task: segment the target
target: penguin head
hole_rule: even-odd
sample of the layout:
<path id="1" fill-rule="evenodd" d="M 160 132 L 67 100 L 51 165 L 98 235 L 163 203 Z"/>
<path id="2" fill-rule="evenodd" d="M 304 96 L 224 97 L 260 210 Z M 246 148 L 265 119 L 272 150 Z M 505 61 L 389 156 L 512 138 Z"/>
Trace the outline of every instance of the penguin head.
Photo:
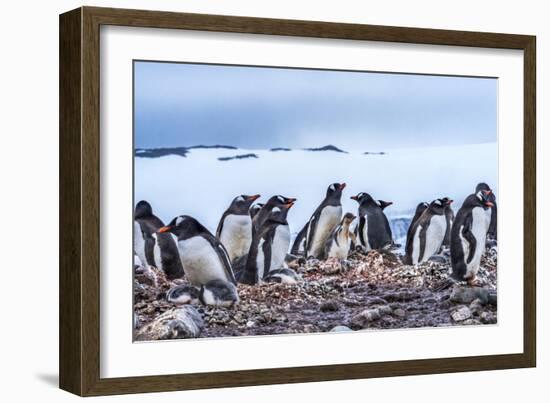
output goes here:
<path id="1" fill-rule="evenodd" d="M 296 202 L 297 198 L 291 198 L 280 195 L 275 195 L 270 198 L 266 204 L 267 205 L 271 207 L 282 207 L 287 204 Z"/>
<path id="2" fill-rule="evenodd" d="M 291 201 L 281 206 L 275 206 L 271 211 L 268 220 L 275 223 L 286 225 L 288 221 L 286 221 L 289 209 L 295 204 Z"/>
<path id="3" fill-rule="evenodd" d="M 394 203 L 390 201 L 378 200 L 376 201 L 380 208 L 383 210 L 387 207 L 393 204 Z"/>
<path id="4" fill-rule="evenodd" d="M 429 207 L 429 204 L 426 202 L 422 202 L 418 204 L 416 208 L 415 215 L 419 215 L 420 214 Z"/>
<path id="5" fill-rule="evenodd" d="M 151 206 L 150 203 L 144 200 L 140 200 L 136 205 L 134 214 L 135 218 L 140 218 L 147 217 L 153 215 L 153 211 Z"/>
<path id="6" fill-rule="evenodd" d="M 158 232 L 163 233 L 169 232 L 175 235 L 180 239 L 186 239 L 194 236 L 199 233 L 207 231 L 197 220 L 190 216 L 186 215 L 180 215 L 171 220 L 169 224 L 159 229 Z"/>
<path id="7" fill-rule="evenodd" d="M 234 198 L 230 205 L 229 210 L 231 213 L 236 214 L 244 215 L 248 214 L 250 208 L 253 202 L 261 196 L 258 194 L 254 195 L 240 195 Z"/>
<path id="8" fill-rule="evenodd" d="M 488 200 L 494 204 L 495 201 L 496 203 L 496 197 L 491 188 L 487 184 L 482 182 L 483 183 L 479 183 L 476 187 L 476 194 L 480 193 L 478 192 L 483 192 L 484 195 L 486 195 Z"/>
<path id="9" fill-rule="evenodd" d="M 429 208 L 438 214 L 443 214 L 443 213 L 445 209 L 446 208 L 452 204 L 453 200 L 448 198 L 449 197 L 445 197 L 443 198 L 435 199 L 430 203 Z"/>
<path id="10" fill-rule="evenodd" d="M 480 205 L 485 209 L 487 209 L 494 206 L 493 200 L 494 196 L 492 192 L 492 190 L 486 191 L 488 190 L 481 190 L 475 193 L 475 200 L 477 201 L 478 205 Z"/>
<path id="11" fill-rule="evenodd" d="M 263 203 L 256 203 L 251 206 L 249 210 L 249 213 L 252 219 L 258 212 L 259 212 L 264 205 Z"/>
<path id="12" fill-rule="evenodd" d="M 353 213 L 347 212 L 343 217 L 342 222 L 347 225 L 351 224 L 356 217 Z"/>
<path id="13" fill-rule="evenodd" d="M 343 190 L 346 186 L 346 183 L 332 183 L 332 184 L 328 186 L 326 193 L 326 198 L 340 198 Z"/>
<path id="14" fill-rule="evenodd" d="M 351 199 L 357 201 L 360 205 L 364 205 L 372 203 L 373 204 L 379 207 L 381 207 L 376 202 L 371 196 L 371 195 L 365 192 L 361 192 L 354 196 L 351 196 Z"/>

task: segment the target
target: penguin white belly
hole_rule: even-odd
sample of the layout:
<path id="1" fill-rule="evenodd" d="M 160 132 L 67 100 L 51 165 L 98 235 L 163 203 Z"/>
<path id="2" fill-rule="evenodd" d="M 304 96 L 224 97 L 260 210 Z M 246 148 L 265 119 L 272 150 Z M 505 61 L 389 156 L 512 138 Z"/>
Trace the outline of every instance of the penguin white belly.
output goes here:
<path id="1" fill-rule="evenodd" d="M 350 247 L 350 242 L 351 242 L 350 238 L 345 235 L 342 229 L 337 236 L 338 243 L 334 242 L 335 241 L 331 242 L 330 252 L 329 250 L 328 257 L 340 259 L 347 259 Z"/>
<path id="2" fill-rule="evenodd" d="M 366 214 L 364 217 L 363 236 L 364 243 L 362 243 L 362 245 L 368 253 L 372 248 L 369 241 L 368 234 L 368 217 Z"/>
<path id="3" fill-rule="evenodd" d="M 197 236 L 184 240 L 178 241 L 178 248 L 185 273 L 189 281 L 195 285 L 202 285 L 212 280 L 221 279 L 226 281 L 230 281 L 225 271 L 223 263 L 219 259 L 218 255 L 209 242 L 201 236 Z"/>
<path id="4" fill-rule="evenodd" d="M 261 282 L 263 278 L 265 273 L 264 274 L 265 257 L 263 251 L 263 249 L 264 239 L 260 239 L 260 240 L 258 244 L 258 248 L 256 260 L 256 265 L 258 273 L 258 280 Z"/>
<path id="5" fill-rule="evenodd" d="M 443 215 L 433 215 L 430 220 L 429 225 L 426 232 L 426 237 L 425 250 L 421 261 L 426 261 L 432 256 L 438 252 L 444 239 L 445 234 L 447 225 L 446 217 Z"/>
<path id="6" fill-rule="evenodd" d="M 252 235 L 252 221 L 249 215 L 227 215 L 225 218 L 220 236 L 220 242 L 225 246 L 231 261 L 248 253 L 250 247 Z"/>
<path id="7" fill-rule="evenodd" d="M 280 225 L 276 228 L 273 240 L 271 252 L 271 256 L 270 271 L 278 269 L 283 265 L 285 258 L 290 246 L 290 230 L 288 225 Z"/>
<path id="8" fill-rule="evenodd" d="M 134 251 L 137 255 L 141 263 L 140 266 L 147 266 L 147 262 L 145 254 L 145 240 L 144 240 L 140 225 L 137 221 L 134 221 Z"/>
<path id="9" fill-rule="evenodd" d="M 416 264 L 419 263 L 420 251 L 420 233 L 422 229 L 422 227 L 420 224 L 417 228 L 413 238 L 412 264 Z"/>
<path id="10" fill-rule="evenodd" d="M 163 270 L 163 268 L 161 256 L 161 252 L 160 248 L 158 244 L 158 238 L 156 233 L 152 234 L 153 237 L 155 242 L 153 250 L 153 254 L 154 258 L 155 266 L 158 269 Z"/>
<path id="11" fill-rule="evenodd" d="M 467 263 L 466 278 L 470 278 L 476 275 L 479 268 L 481 258 L 485 249 L 486 237 L 490 222 L 491 216 L 486 214 L 487 211 L 480 207 L 476 207 L 472 209 L 472 227 L 471 231 L 476 240 L 476 247 L 472 261 Z M 465 250 L 465 260 L 467 261 L 468 253 L 467 255 Z M 468 252 L 469 254 L 469 247 Z"/>
<path id="12" fill-rule="evenodd" d="M 342 213 L 342 206 L 327 206 L 322 210 L 317 223 L 313 240 L 309 252 L 310 256 L 318 257 L 322 255 L 324 246 L 331 232 L 334 228 L 340 222 Z"/>

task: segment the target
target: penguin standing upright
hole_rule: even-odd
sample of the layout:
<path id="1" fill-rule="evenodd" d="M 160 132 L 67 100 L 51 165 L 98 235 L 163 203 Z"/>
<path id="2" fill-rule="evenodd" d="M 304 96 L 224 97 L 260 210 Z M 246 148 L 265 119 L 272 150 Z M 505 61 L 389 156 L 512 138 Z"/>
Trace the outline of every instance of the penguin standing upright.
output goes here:
<path id="1" fill-rule="evenodd" d="M 488 195 L 488 200 L 494 205 L 486 210 L 487 214 L 490 215 L 490 225 L 488 231 L 488 238 L 496 240 L 497 238 L 497 204 L 496 197 L 494 193 L 490 187 L 485 183 L 479 183 L 476 187 L 475 193 L 477 193 L 481 191 Z"/>
<path id="2" fill-rule="evenodd" d="M 273 207 L 270 214 L 260 227 L 255 230 L 249 252 L 246 260 L 244 269 L 237 274 L 239 282 L 247 284 L 256 284 L 264 280 L 270 273 L 282 267 L 290 244 L 290 233 L 286 217 L 289 209 L 293 206 L 294 202 L 291 201 L 286 204 L 281 206 Z"/>
<path id="3" fill-rule="evenodd" d="M 471 285 L 477 285 L 476 275 L 479 269 L 481 257 L 485 249 L 486 236 L 491 222 L 490 216 L 487 214 L 487 210 L 494 206 L 490 199 L 491 193 L 481 190 L 476 193 L 468 196 L 459 210 L 456 215 L 451 232 L 451 254 L 452 276 L 455 280 L 462 281 L 466 281 Z"/>
<path id="4" fill-rule="evenodd" d="M 305 258 L 313 257 L 319 259 L 323 257 L 326 242 L 335 226 L 340 222 L 342 215 L 342 209 L 341 200 L 342 192 L 346 185 L 345 183 L 333 183 L 327 187 L 326 195 L 324 199 L 314 212 L 307 224 L 307 230 L 305 234 Z"/>
<path id="5" fill-rule="evenodd" d="M 392 245 L 392 234 L 389 222 L 380 205 L 367 193 L 362 192 L 357 195 L 350 198 L 359 203 L 358 212 L 359 222 L 355 229 L 356 233 L 357 243 L 366 251 L 374 249 L 380 249 Z"/>
<path id="6" fill-rule="evenodd" d="M 411 227 L 410 235 L 407 239 L 406 246 L 406 253 L 404 260 L 404 264 L 417 264 L 426 261 L 432 256 L 438 252 L 443 242 L 447 228 L 447 219 L 445 214 L 445 210 L 453 201 L 447 198 L 433 200 Z"/>
<path id="7" fill-rule="evenodd" d="M 241 195 L 234 198 L 227 210 L 223 214 L 218 225 L 216 233 L 217 237 L 226 249 L 230 258 L 231 262 L 247 253 L 252 239 L 252 218 L 250 217 L 249 210 L 253 202 L 258 199 L 261 195 Z"/>
<path id="8" fill-rule="evenodd" d="M 213 280 L 222 280 L 236 284 L 228 254 L 221 242 L 194 218 L 186 215 L 182 215 L 175 218 L 166 226 L 159 229 L 159 233 L 172 233 L 177 239 L 178 250 L 186 276 L 191 284 L 198 286 L 204 285 Z"/>
<path id="9" fill-rule="evenodd" d="M 350 226 L 356 216 L 348 212 L 344 216 L 341 222 L 334 228 L 326 242 L 324 257 L 328 258 L 347 259 L 350 248 L 352 243 L 355 243 L 355 234 L 350 230 Z"/>
<path id="10" fill-rule="evenodd" d="M 164 226 L 163 222 L 158 217 L 154 215 L 151 205 L 146 201 L 143 200 L 137 203 L 134 214 L 135 221 L 139 226 L 140 232 L 134 223 L 134 245 L 135 251 L 142 263 L 152 265 L 163 271 L 169 279 L 180 278 L 184 276 L 184 272 L 180 258 L 175 237 L 170 234 L 159 233 L 158 230 Z M 141 260 L 145 257 L 145 261 Z"/>

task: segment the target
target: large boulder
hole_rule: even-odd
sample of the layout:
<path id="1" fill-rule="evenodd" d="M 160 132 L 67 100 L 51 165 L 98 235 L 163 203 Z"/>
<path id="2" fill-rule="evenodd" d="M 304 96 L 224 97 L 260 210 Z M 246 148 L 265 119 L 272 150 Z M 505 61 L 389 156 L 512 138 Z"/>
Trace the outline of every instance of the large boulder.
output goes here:
<path id="1" fill-rule="evenodd" d="M 136 340 L 161 340 L 170 339 L 195 338 L 199 336 L 204 326 L 204 322 L 201 316 L 194 306 L 186 305 L 181 307 L 171 309 L 165 312 L 156 318 L 151 322 L 142 327 L 136 334 Z"/>

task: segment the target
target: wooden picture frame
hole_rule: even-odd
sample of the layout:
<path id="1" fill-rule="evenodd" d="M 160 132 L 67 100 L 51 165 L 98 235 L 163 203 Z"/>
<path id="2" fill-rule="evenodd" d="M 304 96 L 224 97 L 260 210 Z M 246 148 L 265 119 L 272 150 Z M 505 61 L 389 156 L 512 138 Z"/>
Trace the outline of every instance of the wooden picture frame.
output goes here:
<path id="1" fill-rule="evenodd" d="M 85 396 L 289 383 L 488 370 L 532 367 L 536 365 L 536 120 L 536 41 L 534 36 L 319 22 L 103 8 L 83 7 L 60 15 L 60 309 L 60 388 L 78 395 Z M 118 378 L 100 378 L 99 251 L 100 159 L 99 134 L 100 88 L 99 79 L 100 29 L 102 25 L 160 28 L 327 38 L 522 50 L 524 54 L 524 207 L 524 303 L 523 354 L 514 354 L 316 366 Z"/>

